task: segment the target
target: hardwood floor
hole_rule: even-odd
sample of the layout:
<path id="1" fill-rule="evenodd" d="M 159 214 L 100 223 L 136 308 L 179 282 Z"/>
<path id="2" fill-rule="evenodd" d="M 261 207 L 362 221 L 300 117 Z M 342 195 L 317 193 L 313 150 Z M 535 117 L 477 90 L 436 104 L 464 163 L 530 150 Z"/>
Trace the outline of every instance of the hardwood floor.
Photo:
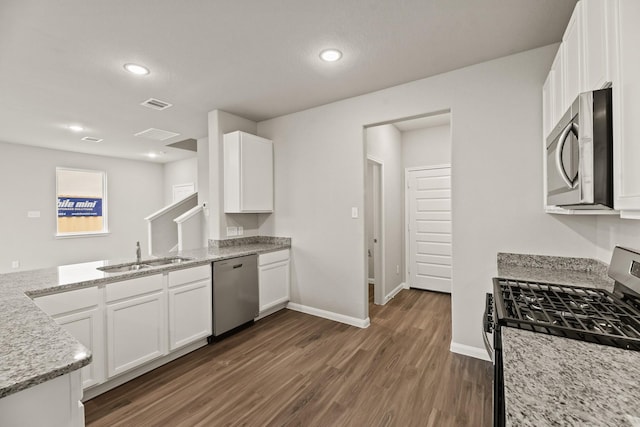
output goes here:
<path id="1" fill-rule="evenodd" d="M 491 426 L 491 364 L 449 352 L 451 333 L 450 295 L 405 289 L 385 306 L 370 305 L 371 327 L 361 329 L 292 311 L 283 310 L 258 322 L 254 326 L 220 342 L 200 349 L 85 403 L 86 426 L 451 426 Z"/>

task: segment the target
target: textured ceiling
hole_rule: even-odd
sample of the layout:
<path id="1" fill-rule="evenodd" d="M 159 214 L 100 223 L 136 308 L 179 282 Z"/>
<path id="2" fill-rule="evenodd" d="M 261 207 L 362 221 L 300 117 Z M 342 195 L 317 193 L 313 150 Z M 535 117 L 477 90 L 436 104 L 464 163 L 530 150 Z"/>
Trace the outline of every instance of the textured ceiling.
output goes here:
<path id="1" fill-rule="evenodd" d="M 207 135 L 207 111 L 220 109 L 258 121 L 407 82 L 559 41 L 576 0 L 320 0 L 227 0 L 108 0 L 1 0 L 0 5 L 0 141 L 144 160 L 144 152 L 161 150 L 167 153 L 153 161 L 166 162 L 194 154 L 164 145 L 190 138 L 199 138 Z M 149 128 L 157 128 L 181 134 L 165 141 L 149 141 L 132 135 Z M 321 63 L 317 54 L 327 46 L 343 50 L 343 59 L 336 63 Z M 152 69 L 149 76 L 137 77 L 124 72 L 123 63 L 140 63 Z M 161 112 L 138 105 L 152 96 L 174 105 Z M 66 127 L 74 122 L 85 126 L 85 131 L 75 134 Z M 105 139 L 98 143 L 80 142 L 82 135 Z"/>

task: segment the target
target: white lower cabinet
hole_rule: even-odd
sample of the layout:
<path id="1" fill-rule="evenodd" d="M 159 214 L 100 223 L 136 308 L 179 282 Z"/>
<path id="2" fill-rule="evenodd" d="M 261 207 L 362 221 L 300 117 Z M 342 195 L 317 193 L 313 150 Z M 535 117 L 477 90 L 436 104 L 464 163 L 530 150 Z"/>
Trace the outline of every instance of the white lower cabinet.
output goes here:
<path id="1" fill-rule="evenodd" d="M 84 389 L 104 381 L 105 377 L 105 349 L 103 313 L 101 306 L 102 299 L 100 290 L 97 286 L 34 298 L 34 302 L 45 312 L 51 316 L 57 323 L 75 337 L 78 341 L 92 352 L 92 362 L 81 370 L 82 385 Z"/>
<path id="2" fill-rule="evenodd" d="M 57 322 L 80 342 L 92 352 L 92 363 L 84 367 L 81 372 L 83 389 L 87 388 L 100 383 L 104 381 L 105 377 L 104 367 L 105 363 L 103 321 L 102 310 L 96 307 L 94 308 L 54 318 Z"/>
<path id="3" fill-rule="evenodd" d="M 278 251 L 259 255 L 258 263 L 259 267 L 259 310 L 261 314 L 273 308 L 288 302 L 290 298 L 290 260 L 289 249 Z"/>
<path id="4" fill-rule="evenodd" d="M 107 301 L 106 309 L 107 329 L 107 358 L 108 376 L 111 377 L 127 371 L 166 354 L 167 350 L 167 334 L 166 303 L 162 275 L 158 274 L 107 285 L 106 289 Z"/>
<path id="5" fill-rule="evenodd" d="M 209 264 L 205 266 L 168 273 L 169 325 L 169 350 L 175 350 L 212 334 L 212 298 L 211 267 Z"/>

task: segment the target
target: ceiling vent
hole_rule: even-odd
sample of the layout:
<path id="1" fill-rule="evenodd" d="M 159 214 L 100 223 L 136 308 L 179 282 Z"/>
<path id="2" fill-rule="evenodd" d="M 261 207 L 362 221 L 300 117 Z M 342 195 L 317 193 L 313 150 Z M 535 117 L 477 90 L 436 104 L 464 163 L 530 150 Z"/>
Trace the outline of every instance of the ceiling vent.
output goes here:
<path id="1" fill-rule="evenodd" d="M 149 99 L 141 103 L 140 105 L 153 109 L 158 110 L 163 110 L 168 108 L 172 106 L 173 104 L 153 98 L 149 98 Z"/>
<path id="2" fill-rule="evenodd" d="M 91 137 L 87 136 L 80 139 L 83 141 L 92 142 L 100 142 L 104 140 L 100 138 Z"/>
<path id="3" fill-rule="evenodd" d="M 150 128 L 133 135 L 136 136 L 148 139 L 159 141 L 163 141 L 179 135 L 179 133 L 172 132 L 164 130 L 154 128 Z"/>

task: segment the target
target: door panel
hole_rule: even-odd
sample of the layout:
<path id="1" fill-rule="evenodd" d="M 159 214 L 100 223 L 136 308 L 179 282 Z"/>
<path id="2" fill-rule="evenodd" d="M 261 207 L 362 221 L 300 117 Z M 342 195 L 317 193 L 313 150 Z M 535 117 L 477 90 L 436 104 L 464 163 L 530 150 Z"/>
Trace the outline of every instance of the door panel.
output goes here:
<path id="1" fill-rule="evenodd" d="M 408 171 L 408 188 L 407 192 L 409 211 L 409 275 L 410 287 L 414 288 L 444 292 L 451 292 L 451 257 L 452 253 L 451 238 L 451 171 L 450 166 Z"/>

